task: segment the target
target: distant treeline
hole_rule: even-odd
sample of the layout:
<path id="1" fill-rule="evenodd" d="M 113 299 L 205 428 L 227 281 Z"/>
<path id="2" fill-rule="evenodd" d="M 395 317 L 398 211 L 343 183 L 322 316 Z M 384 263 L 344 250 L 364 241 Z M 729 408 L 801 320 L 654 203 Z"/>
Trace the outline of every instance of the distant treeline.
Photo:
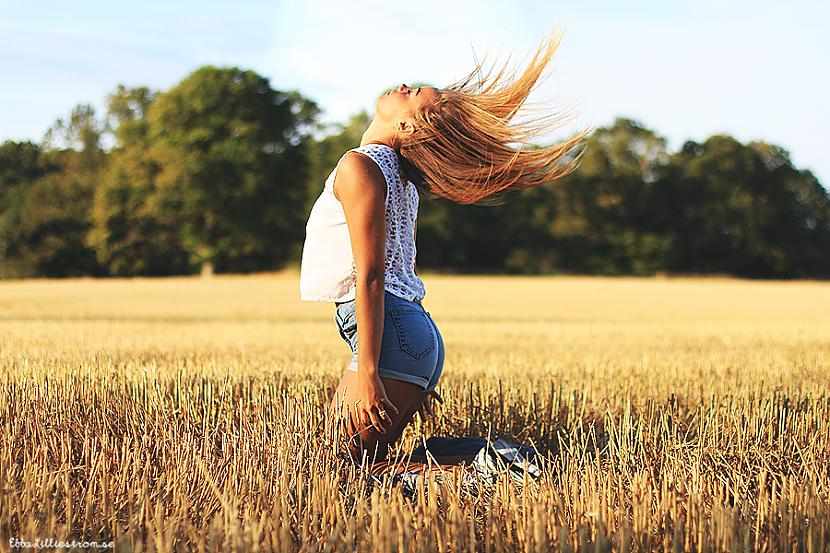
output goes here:
<path id="1" fill-rule="evenodd" d="M 206 65 L 166 92 L 120 86 L 108 98 L 106 113 L 99 116 L 90 105 L 77 105 L 66 119 L 58 119 L 40 143 L 6 141 L 0 147 L 0 277 L 122 276 L 188 274 L 201 271 L 242 272 L 278 269 L 299 261 L 308 213 L 332 168 L 347 149 L 357 146 L 371 116 L 363 111 L 343 125 L 320 125 L 317 105 L 297 92 L 273 90 L 268 80 L 252 71 Z M 591 134 L 578 171 L 548 185 L 514 193 L 497 206 L 460 206 L 444 200 L 422 199 L 418 224 L 418 270 L 485 273 L 724 274 L 752 277 L 830 277 L 830 197 L 811 172 L 794 167 L 786 150 L 757 140 L 744 145 L 730 136 L 714 135 L 702 143 L 687 141 L 678 152 L 668 152 L 666 139 L 635 121 L 621 117 Z"/>

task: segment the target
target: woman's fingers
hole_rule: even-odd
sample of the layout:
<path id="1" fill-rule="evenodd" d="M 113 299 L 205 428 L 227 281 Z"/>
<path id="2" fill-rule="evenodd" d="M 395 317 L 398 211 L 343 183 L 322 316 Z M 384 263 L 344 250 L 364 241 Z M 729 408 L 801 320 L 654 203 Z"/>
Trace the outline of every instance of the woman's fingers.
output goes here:
<path id="1" fill-rule="evenodd" d="M 355 436 L 358 432 L 358 428 L 360 423 L 359 418 L 359 413 L 353 413 L 352 411 L 348 411 L 346 419 L 346 426 L 347 432 L 349 436 Z"/>
<path id="2" fill-rule="evenodd" d="M 379 414 L 380 416 L 385 422 L 390 428 L 392 424 L 392 417 L 387 411 L 383 410 L 383 406 L 379 407 Z"/>
<path id="3" fill-rule="evenodd" d="M 391 417 L 389 417 L 388 413 L 380 414 L 383 409 L 382 403 L 375 408 L 377 411 L 370 409 L 369 414 L 373 425 L 382 433 L 386 433 L 391 425 Z"/>
<path id="4" fill-rule="evenodd" d="M 388 397 L 384 386 L 382 382 L 378 378 L 378 392 L 376 400 L 377 404 L 376 408 L 380 411 L 380 410 L 384 410 L 384 405 L 396 414 L 399 414 L 399 410 L 394 404 Z"/>
<path id="5" fill-rule="evenodd" d="M 417 410 L 422 421 L 426 421 L 428 417 L 432 416 L 434 414 L 429 396 L 426 396 Z"/>
<path id="6" fill-rule="evenodd" d="M 370 428 L 374 427 L 383 433 L 387 433 L 387 427 L 391 425 L 391 418 L 387 413 L 381 415 L 382 408 L 380 407 L 365 409 L 360 404 L 356 405 L 353 413 L 350 413 L 346 424 L 349 435 L 354 436 Z"/>
<path id="7" fill-rule="evenodd" d="M 385 398 L 384 396 L 383 401 L 396 415 L 400 413 L 397 407 L 386 397 Z"/>
<path id="8" fill-rule="evenodd" d="M 398 407 L 384 394 L 377 399 L 377 404 L 372 406 L 364 406 L 362 401 L 358 400 L 354 405 L 353 418 L 349 417 L 349 424 L 348 428 L 350 435 L 362 432 L 367 429 L 374 427 L 381 433 L 388 433 L 392 426 L 392 414 L 398 415 L 400 412 Z M 420 416 L 424 417 L 424 412 L 422 411 Z"/>

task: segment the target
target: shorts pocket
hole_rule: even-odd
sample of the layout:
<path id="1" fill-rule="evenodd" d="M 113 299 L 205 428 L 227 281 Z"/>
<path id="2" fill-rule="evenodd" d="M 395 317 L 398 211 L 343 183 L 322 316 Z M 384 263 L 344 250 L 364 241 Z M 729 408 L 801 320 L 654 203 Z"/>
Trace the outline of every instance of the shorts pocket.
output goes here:
<path id="1" fill-rule="evenodd" d="M 401 350 L 407 353 L 416 359 L 420 359 L 431 352 L 435 347 L 436 339 L 432 325 L 424 311 L 413 309 L 401 308 L 388 311 L 394 323 L 398 337 Z"/>

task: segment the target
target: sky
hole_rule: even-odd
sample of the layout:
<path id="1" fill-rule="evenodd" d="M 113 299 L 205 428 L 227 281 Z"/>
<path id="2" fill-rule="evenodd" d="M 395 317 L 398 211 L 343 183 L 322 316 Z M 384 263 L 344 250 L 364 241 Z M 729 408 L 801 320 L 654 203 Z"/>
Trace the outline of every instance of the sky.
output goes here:
<path id="1" fill-rule="evenodd" d="M 818 1 L 666 0 L 595 1 L 447 0 L 342 2 L 309 0 L 210 2 L 205 1 L 73 2 L 0 0 L 0 140 L 39 140 L 58 117 L 66 117 L 74 104 L 90 103 L 103 113 L 107 95 L 120 84 L 166 90 L 202 65 L 231 65 L 253 70 L 269 78 L 273 89 L 297 90 L 320 105 L 324 122 L 344 122 L 361 108 L 372 112 L 377 94 L 399 83 L 425 82 L 442 87 L 470 72 L 477 62 L 523 64 L 547 35 L 558 30 L 564 36 L 549 68 L 549 75 L 528 101 L 574 115 L 560 131 L 562 136 L 583 128 L 609 126 L 618 115 L 632 118 L 667 138 L 670 149 L 677 150 L 686 139 L 701 141 L 715 133 L 728 133 L 741 141 L 764 140 L 786 148 L 797 167 L 810 170 L 830 189 L 830 157 L 824 151 L 830 124 L 828 55 L 830 35 L 822 28 L 830 18 L 830 3 Z"/>

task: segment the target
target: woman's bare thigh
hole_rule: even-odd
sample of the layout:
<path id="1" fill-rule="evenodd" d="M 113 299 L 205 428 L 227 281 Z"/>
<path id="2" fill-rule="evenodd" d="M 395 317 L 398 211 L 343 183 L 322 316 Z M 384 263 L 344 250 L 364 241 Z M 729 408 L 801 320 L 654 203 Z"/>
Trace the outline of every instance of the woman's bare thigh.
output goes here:
<path id="1" fill-rule="evenodd" d="M 353 455 L 360 456 L 360 449 L 366 450 L 370 458 L 383 459 L 388 451 L 388 447 L 396 442 L 426 396 L 422 387 L 416 384 L 381 377 L 388 398 L 398 408 L 398 414 L 388 409 L 387 414 L 391 422 L 391 428 L 388 433 L 381 433 L 375 427 L 365 428 L 348 443 L 350 451 Z M 358 398 L 357 382 L 358 372 L 345 370 L 329 405 L 330 415 L 337 417 L 337 422 L 345 421 L 346 417 L 353 416 L 354 405 Z"/>

